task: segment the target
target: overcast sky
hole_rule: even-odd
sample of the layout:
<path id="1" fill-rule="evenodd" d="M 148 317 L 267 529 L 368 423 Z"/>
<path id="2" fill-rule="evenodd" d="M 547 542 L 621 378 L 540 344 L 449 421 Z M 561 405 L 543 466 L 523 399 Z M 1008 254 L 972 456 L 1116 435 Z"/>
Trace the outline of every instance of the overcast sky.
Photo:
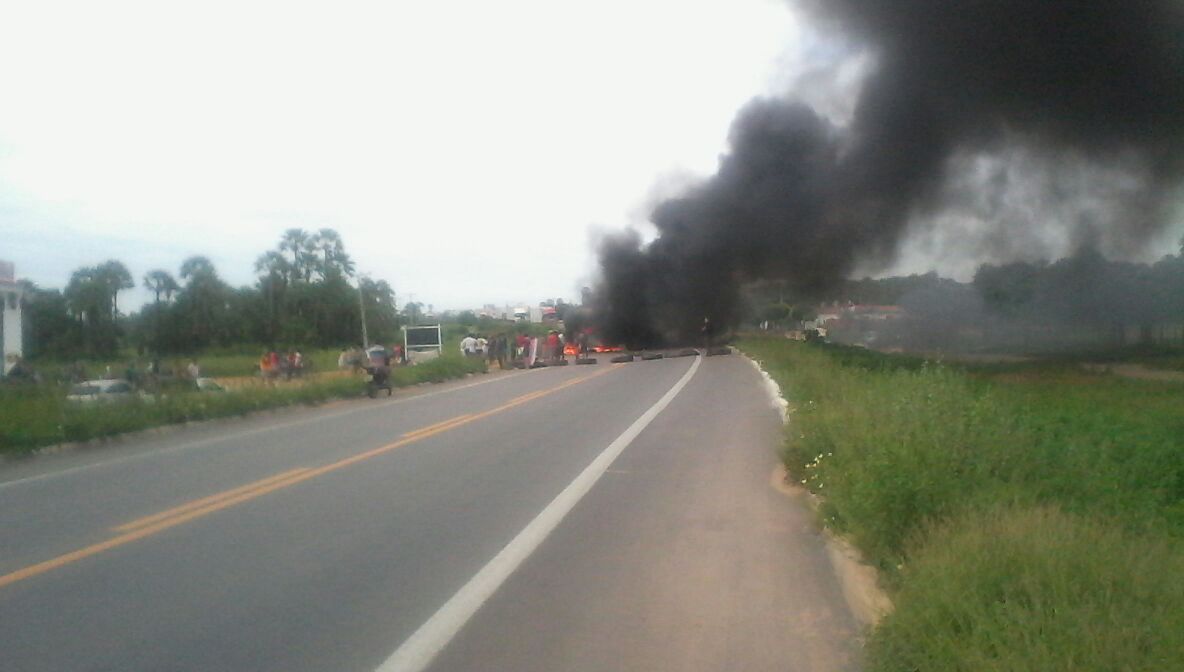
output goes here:
<path id="1" fill-rule="evenodd" d="M 592 242 L 597 232 L 642 222 L 655 192 L 713 172 L 735 111 L 753 96 L 779 92 L 810 52 L 798 21 L 780 0 L 665 0 L 327 3 L 263 2 L 5 2 L 0 23 L 0 258 L 16 261 L 18 274 L 46 287 L 63 287 L 74 269 L 113 257 L 124 262 L 137 280 L 154 267 L 176 273 L 183 258 L 197 253 L 211 257 L 222 276 L 234 286 L 253 283 L 253 261 L 291 227 L 337 229 L 361 271 L 394 284 L 400 304 L 411 295 L 440 309 L 576 296 L 595 271 Z M 139 289 L 120 303 L 134 306 L 146 297 Z"/>
<path id="2" fill-rule="evenodd" d="M 115 258 L 126 263 L 137 282 L 151 269 L 177 272 L 183 258 L 198 254 L 210 257 L 225 280 L 236 286 L 254 283 L 253 260 L 276 244 L 285 228 L 334 228 L 341 234 L 361 273 L 392 283 L 401 304 L 412 297 L 440 310 L 577 297 L 597 269 L 592 246 L 599 232 L 644 225 L 654 201 L 714 172 L 736 110 L 757 95 L 796 95 L 842 126 L 869 65 L 866 56 L 810 29 L 783 0 L 604 0 L 594 3 L 530 0 L 439 2 L 75 2 L 0 0 L 0 259 L 15 261 L 18 274 L 45 287 L 64 287 L 73 269 Z M 978 262 L 974 223 L 954 221 L 907 238 L 895 267 L 868 269 L 882 274 L 937 271 L 966 281 Z M 1147 257 L 1176 250 L 1180 226 L 1166 229 Z M 149 297 L 139 288 L 119 303 L 134 308 Z M 1067 242 L 1052 240 L 1049 249 L 1067 251 Z"/>

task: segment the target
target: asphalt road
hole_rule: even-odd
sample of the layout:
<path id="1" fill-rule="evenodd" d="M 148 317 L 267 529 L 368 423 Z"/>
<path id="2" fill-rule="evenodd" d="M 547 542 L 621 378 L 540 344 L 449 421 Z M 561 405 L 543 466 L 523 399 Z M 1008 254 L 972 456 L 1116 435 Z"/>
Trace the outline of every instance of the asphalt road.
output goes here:
<path id="1" fill-rule="evenodd" d="M 0 465 L 0 670 L 482 670 L 854 670 L 859 630 L 848 612 L 809 513 L 769 485 L 781 428 L 754 369 L 738 355 L 564 367 L 469 379 L 412 396 L 356 401 L 184 428 L 103 447 Z"/>

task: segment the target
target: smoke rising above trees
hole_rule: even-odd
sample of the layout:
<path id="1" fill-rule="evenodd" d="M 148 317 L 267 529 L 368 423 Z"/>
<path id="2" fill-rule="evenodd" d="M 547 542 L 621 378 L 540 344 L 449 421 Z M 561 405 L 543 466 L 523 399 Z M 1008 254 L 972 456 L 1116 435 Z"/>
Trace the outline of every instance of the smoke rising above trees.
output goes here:
<path id="1" fill-rule="evenodd" d="M 956 213 L 986 234 L 990 249 L 971 250 L 985 262 L 1029 258 L 1031 235 L 1052 229 L 1076 246 L 1120 255 L 1133 253 L 1168 225 L 1178 204 L 1184 169 L 1184 4 L 1174 0 L 1073 2 L 1069 0 L 952 3 L 935 0 L 801 0 L 796 3 L 815 22 L 871 61 L 849 121 L 831 121 L 802 102 L 803 92 L 789 91 L 784 98 L 752 100 L 735 118 L 717 174 L 704 183 L 655 207 L 651 218 L 659 237 L 646 246 L 632 233 L 606 239 L 600 249 L 602 278 L 596 301 L 608 338 L 639 344 L 689 337 L 706 316 L 719 325 L 739 320 L 738 289 L 744 281 L 779 278 L 800 292 L 825 292 L 858 267 L 890 265 L 903 239 Z"/>

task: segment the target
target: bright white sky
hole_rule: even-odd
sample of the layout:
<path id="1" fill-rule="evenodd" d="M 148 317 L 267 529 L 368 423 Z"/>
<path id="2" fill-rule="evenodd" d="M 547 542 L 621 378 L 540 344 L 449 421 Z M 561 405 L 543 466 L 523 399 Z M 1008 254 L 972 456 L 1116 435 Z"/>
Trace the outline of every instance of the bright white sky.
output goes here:
<path id="1" fill-rule="evenodd" d="M 154 267 L 176 273 L 183 257 L 206 254 L 231 285 L 253 284 L 253 261 L 291 227 L 337 229 L 362 272 L 393 283 L 401 305 L 410 296 L 441 309 L 574 297 L 594 274 L 593 236 L 644 220 L 653 185 L 713 173 L 734 113 L 753 96 L 782 92 L 787 78 L 804 66 L 807 37 L 781 0 L 602 0 L 593 4 L 545 0 L 446 2 L 76 2 L 0 0 L 0 258 L 16 261 L 18 274 L 46 287 L 63 287 L 74 269 L 113 257 L 126 263 L 137 282 Z M 139 289 L 120 303 L 132 307 L 146 298 Z"/>

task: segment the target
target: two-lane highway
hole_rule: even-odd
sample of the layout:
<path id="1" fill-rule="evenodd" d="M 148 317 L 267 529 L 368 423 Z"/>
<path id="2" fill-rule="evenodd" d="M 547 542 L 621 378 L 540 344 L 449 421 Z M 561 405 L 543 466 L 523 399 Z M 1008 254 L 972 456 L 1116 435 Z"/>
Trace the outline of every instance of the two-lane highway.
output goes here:
<path id="1" fill-rule="evenodd" d="M 0 467 L 0 667 L 6 670 L 365 670 L 772 669 L 848 669 L 856 633 L 806 513 L 767 486 L 780 430 L 752 369 L 740 357 L 693 358 L 552 368 L 448 384 L 418 396 L 347 403 L 193 427 L 137 439 L 109 448 L 36 459 Z"/>

